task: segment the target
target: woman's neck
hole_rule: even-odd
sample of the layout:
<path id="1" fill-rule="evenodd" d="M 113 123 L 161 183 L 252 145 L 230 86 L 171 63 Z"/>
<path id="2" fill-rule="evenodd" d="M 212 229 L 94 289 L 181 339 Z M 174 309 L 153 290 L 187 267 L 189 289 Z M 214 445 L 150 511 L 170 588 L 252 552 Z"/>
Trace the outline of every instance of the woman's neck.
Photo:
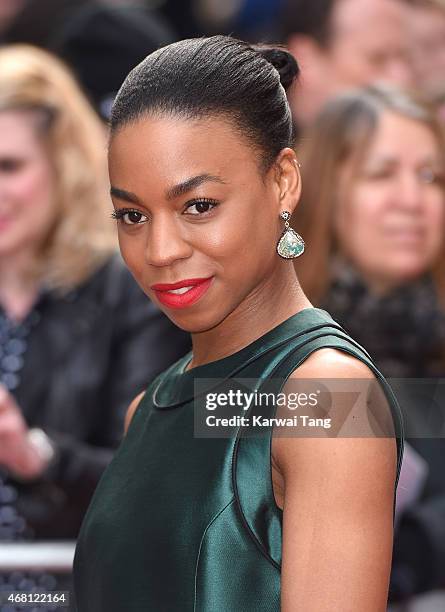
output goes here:
<path id="1" fill-rule="evenodd" d="M 265 280 L 262 286 L 258 287 L 233 311 L 219 324 L 215 327 L 207 331 L 192 334 L 193 352 L 193 357 L 187 368 L 188 369 L 231 355 L 246 346 L 272 329 L 294 314 L 303 309 L 313 306 L 304 294 L 300 286 L 291 262 L 286 262 L 280 268 L 278 273 Z"/>
<path id="2" fill-rule="evenodd" d="M 7 259 L 0 259 L 0 305 L 6 313 L 8 317 L 16 321 L 22 321 L 30 311 L 37 297 L 39 289 L 38 281 L 29 278 L 29 272 L 32 261 L 29 254 L 21 253 Z"/>

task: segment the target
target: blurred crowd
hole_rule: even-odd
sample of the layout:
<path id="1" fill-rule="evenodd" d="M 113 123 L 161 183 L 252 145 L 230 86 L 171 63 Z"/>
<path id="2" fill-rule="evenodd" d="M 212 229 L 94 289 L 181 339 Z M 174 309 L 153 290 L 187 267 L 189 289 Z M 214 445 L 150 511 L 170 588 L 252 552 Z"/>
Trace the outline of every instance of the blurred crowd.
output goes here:
<path id="1" fill-rule="evenodd" d="M 295 263 L 301 285 L 313 304 L 326 309 L 370 354 L 388 379 L 445 379 L 445 0 L 77 0 L 0 0 L 0 542 L 75 539 L 89 500 L 122 435 L 125 411 L 132 399 L 160 372 L 190 349 L 190 338 L 176 327 L 144 296 L 119 257 L 109 201 L 106 166 L 107 121 L 113 99 L 128 71 L 155 49 L 181 38 L 225 32 L 248 40 L 278 43 L 288 47 L 300 63 L 301 77 L 289 96 L 295 125 L 295 145 L 303 177 L 303 194 L 291 223 L 307 242 L 306 254 Z M 445 512 L 445 425 L 441 421 L 433 436 L 415 436 L 415 424 L 409 431 L 399 488 L 390 599 L 393 610 L 445 610 Z M 0 573 L 0 587 L 60 586 L 59 577 L 37 572 Z M 419 401 L 410 403 L 406 423 L 421 423 L 426 407 Z"/>

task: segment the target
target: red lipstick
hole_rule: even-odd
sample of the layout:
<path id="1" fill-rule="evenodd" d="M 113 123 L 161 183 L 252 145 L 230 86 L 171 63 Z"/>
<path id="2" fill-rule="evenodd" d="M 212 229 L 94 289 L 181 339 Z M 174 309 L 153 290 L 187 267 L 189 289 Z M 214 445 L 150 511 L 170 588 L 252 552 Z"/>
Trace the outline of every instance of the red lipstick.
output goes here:
<path id="1" fill-rule="evenodd" d="M 198 301 L 202 297 L 209 287 L 214 277 L 207 278 L 197 278 L 181 280 L 175 283 L 160 283 L 152 285 L 150 288 L 154 290 L 157 298 L 161 303 L 171 308 L 179 309 L 190 306 Z M 173 293 L 173 291 L 183 289 L 185 290 L 178 293 Z"/>

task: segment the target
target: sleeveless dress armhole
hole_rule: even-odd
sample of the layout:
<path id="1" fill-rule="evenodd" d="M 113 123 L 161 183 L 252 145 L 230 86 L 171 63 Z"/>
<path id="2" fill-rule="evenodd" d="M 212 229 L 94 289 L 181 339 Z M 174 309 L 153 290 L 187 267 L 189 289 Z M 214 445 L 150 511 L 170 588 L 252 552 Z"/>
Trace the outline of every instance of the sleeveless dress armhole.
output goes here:
<path id="1" fill-rule="evenodd" d="M 272 471 L 272 427 L 267 428 L 264 436 L 244 436 L 241 427 L 238 433 L 234 448 L 232 464 L 232 476 L 235 498 L 242 522 L 261 553 L 277 568 L 281 569 L 282 525 L 283 512 L 276 503 L 273 490 Z M 298 367 L 314 352 L 322 348 L 336 348 L 357 358 L 370 368 L 383 389 L 390 408 L 395 433 L 397 449 L 397 464 L 393 508 L 393 523 L 395 518 L 396 491 L 403 457 L 403 422 L 400 408 L 391 387 L 372 361 L 364 348 L 350 338 L 340 326 L 332 325 L 330 330 L 309 330 L 296 346 L 291 345 L 287 354 L 270 374 L 270 379 L 278 381 L 273 389 L 268 378 L 267 392 L 279 393 L 294 370 Z M 266 407 L 268 414 L 264 414 L 264 406 L 261 407 L 261 416 L 271 418 L 275 416 L 276 406 Z M 248 416 L 253 416 L 254 412 L 250 411 Z"/>

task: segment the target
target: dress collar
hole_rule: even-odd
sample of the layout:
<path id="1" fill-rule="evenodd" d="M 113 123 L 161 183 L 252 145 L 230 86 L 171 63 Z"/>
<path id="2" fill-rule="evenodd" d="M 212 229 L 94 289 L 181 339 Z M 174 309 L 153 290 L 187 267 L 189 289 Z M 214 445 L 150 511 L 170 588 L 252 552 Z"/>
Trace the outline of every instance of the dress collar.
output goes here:
<path id="1" fill-rule="evenodd" d="M 240 370 L 266 353 L 287 342 L 291 339 L 303 334 L 310 328 L 331 325 L 339 327 L 327 311 L 319 308 L 309 307 L 299 311 L 249 344 L 238 351 L 226 357 L 186 370 L 185 368 L 192 358 L 192 350 L 173 365 L 162 375 L 152 394 L 153 406 L 158 409 L 177 407 L 192 400 L 196 396 L 194 387 L 195 379 L 201 379 L 199 396 L 208 392 L 223 380 L 234 377 Z"/>

